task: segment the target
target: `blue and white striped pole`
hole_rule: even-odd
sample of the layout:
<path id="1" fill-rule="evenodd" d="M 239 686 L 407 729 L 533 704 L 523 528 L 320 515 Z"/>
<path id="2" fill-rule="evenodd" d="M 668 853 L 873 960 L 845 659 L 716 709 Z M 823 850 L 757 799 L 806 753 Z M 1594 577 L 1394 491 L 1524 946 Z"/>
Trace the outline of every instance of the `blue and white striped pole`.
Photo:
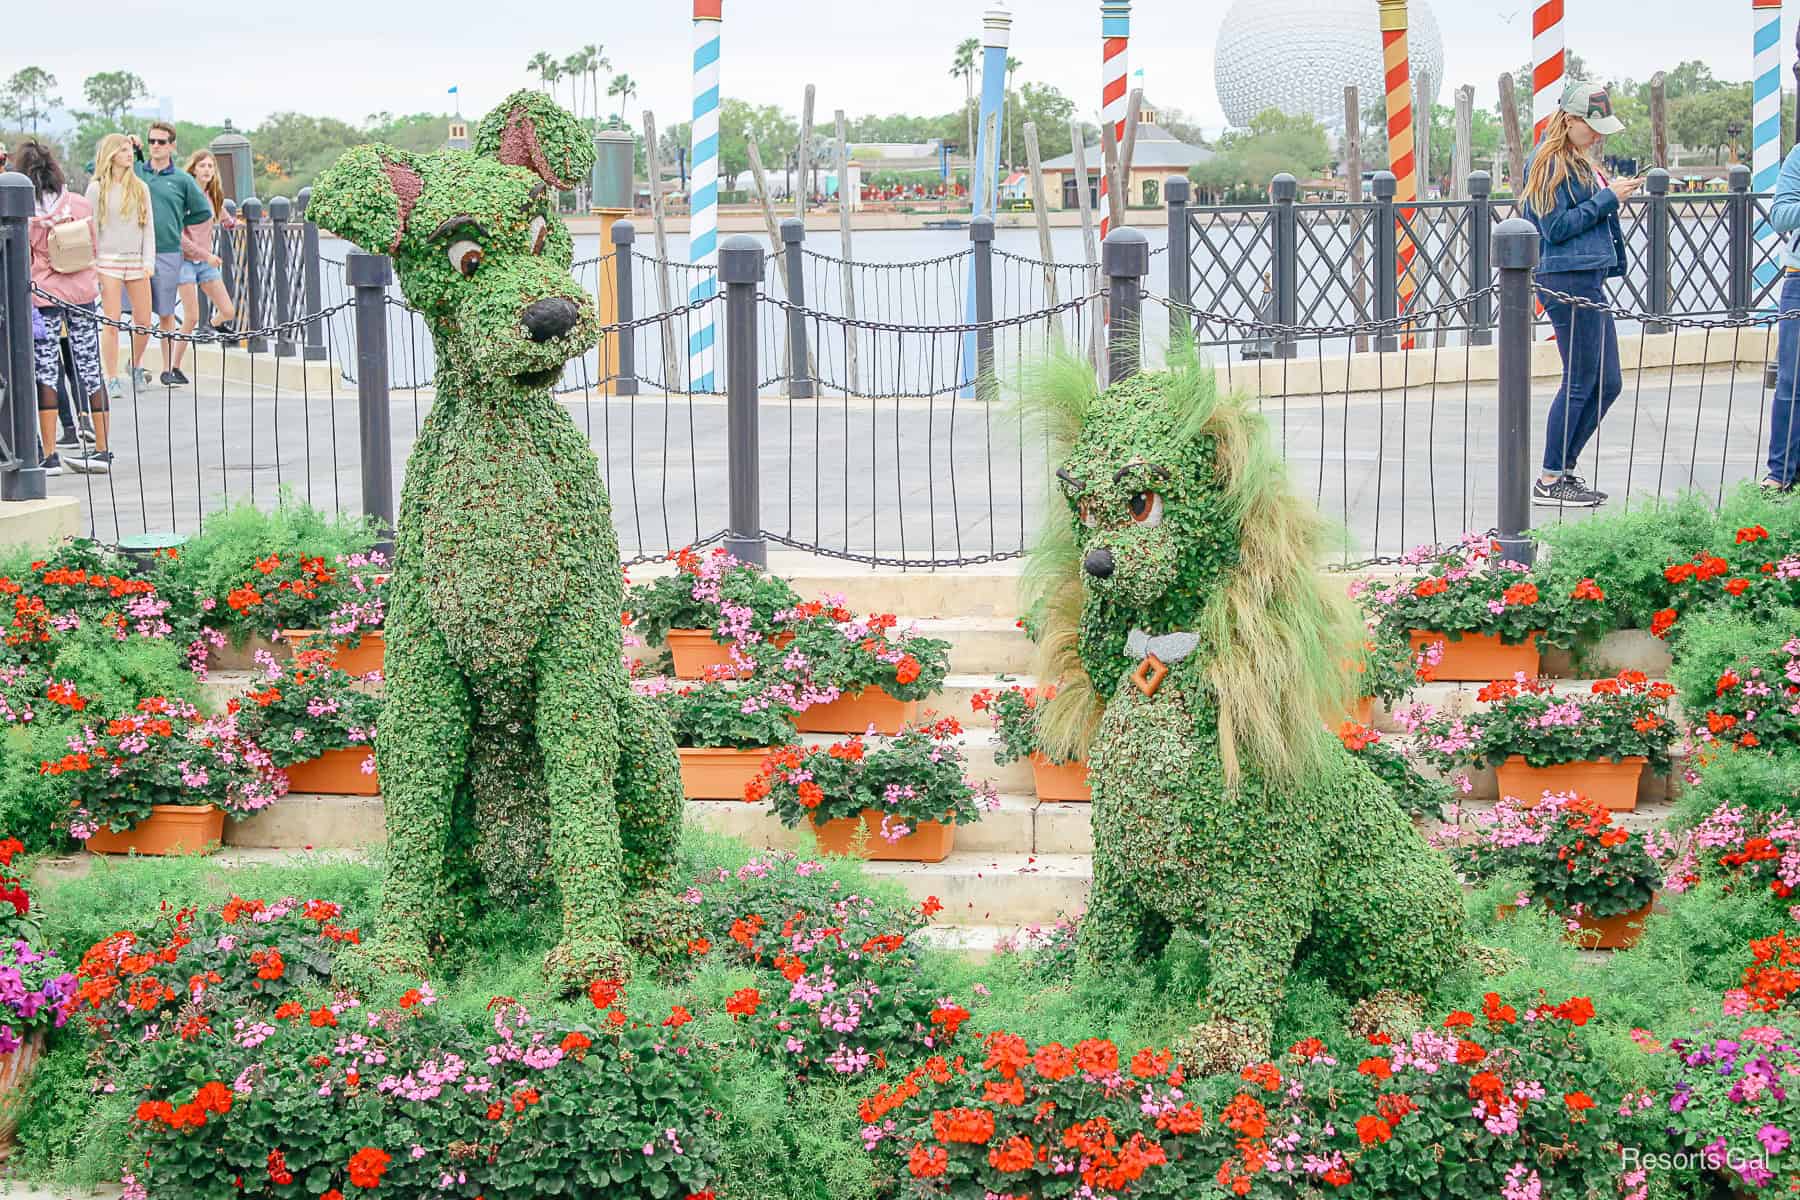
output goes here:
<path id="1" fill-rule="evenodd" d="M 1781 164 L 1782 103 L 1780 81 L 1782 0 L 1752 0 L 1754 31 L 1752 193 L 1769 196 L 1776 190 Z M 1779 269 L 1778 234 L 1767 221 L 1757 223 L 1755 236 L 1759 245 L 1754 290 L 1759 294 L 1771 293 Z"/>
<path id="2" fill-rule="evenodd" d="M 691 131 L 689 262 L 698 268 L 688 294 L 689 304 L 708 300 L 717 295 L 719 120 L 719 64 L 722 0 L 694 0 L 693 101 Z M 716 392 L 715 355 L 717 340 L 716 306 L 709 306 L 691 320 L 688 350 L 690 387 L 695 392 Z"/>
<path id="3" fill-rule="evenodd" d="M 1002 126 L 1006 95 L 1006 65 L 1010 40 L 1011 12 L 1002 4 L 997 4 L 983 15 L 982 82 L 976 152 L 971 181 L 972 217 L 993 216 L 998 188 L 999 130 Z M 963 392 L 966 397 L 974 394 L 973 379 L 977 371 L 976 334 L 971 331 L 964 338 L 964 361 L 969 380 Z M 966 320 L 971 324 L 976 321 L 975 265 L 971 258 L 967 290 Z"/>

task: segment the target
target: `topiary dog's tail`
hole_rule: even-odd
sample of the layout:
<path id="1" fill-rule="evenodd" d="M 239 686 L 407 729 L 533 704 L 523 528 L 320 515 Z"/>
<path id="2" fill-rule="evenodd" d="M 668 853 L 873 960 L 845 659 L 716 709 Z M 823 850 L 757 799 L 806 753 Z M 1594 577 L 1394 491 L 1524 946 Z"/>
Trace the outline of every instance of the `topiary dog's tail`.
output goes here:
<path id="1" fill-rule="evenodd" d="M 1228 775 L 1234 779 L 1246 756 L 1267 779 L 1293 778 L 1319 768 L 1333 745 L 1325 724 L 1335 725 L 1347 713 L 1354 695 L 1352 651 L 1361 641 L 1363 629 L 1345 589 L 1317 572 L 1329 542 L 1327 521 L 1295 491 L 1263 418 L 1243 397 L 1220 393 L 1215 372 L 1190 344 L 1172 346 L 1166 384 L 1158 399 L 1175 407 L 1182 454 L 1201 437 L 1209 442 L 1218 479 L 1240 532 L 1239 562 L 1201 617 L 1202 644 L 1215 649 L 1205 669 L 1219 706 L 1220 739 Z M 1022 584 L 1028 615 L 1039 632 L 1039 679 L 1058 682 L 1058 694 L 1039 714 L 1039 732 L 1047 752 L 1068 757 L 1086 752 L 1107 698 L 1097 695 L 1078 654 L 1084 591 L 1072 520 L 1059 493 L 1046 504 L 1046 523 L 1029 559 Z M 1026 389 L 1024 406 L 1049 437 L 1053 462 L 1067 456 L 1089 412 L 1104 402 L 1086 363 L 1066 357 L 1042 367 Z"/>

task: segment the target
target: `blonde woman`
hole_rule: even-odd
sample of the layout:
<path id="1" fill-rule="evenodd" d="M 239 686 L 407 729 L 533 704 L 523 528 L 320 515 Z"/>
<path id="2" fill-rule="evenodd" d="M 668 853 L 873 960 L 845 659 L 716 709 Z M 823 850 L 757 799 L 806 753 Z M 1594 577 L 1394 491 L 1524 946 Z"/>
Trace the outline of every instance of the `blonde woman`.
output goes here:
<path id="1" fill-rule="evenodd" d="M 94 175 L 85 192 L 98 229 L 97 267 L 103 311 L 109 320 L 121 320 L 124 296 L 130 297 L 133 328 L 131 362 L 137 388 L 149 388 L 152 379 L 141 364 L 148 342 L 147 328 L 152 316 L 151 279 L 155 265 L 155 228 L 149 189 L 135 171 L 135 150 L 128 136 L 111 133 L 101 139 L 96 155 Z M 124 388 L 118 370 L 119 332 L 111 326 L 102 326 L 101 350 L 109 397 L 121 400 Z"/>
<path id="2" fill-rule="evenodd" d="M 1642 186 L 1640 178 L 1606 182 L 1597 164 L 1603 137 L 1623 131 L 1606 88 L 1576 79 L 1567 85 L 1559 111 L 1552 115 L 1527 167 L 1523 211 L 1541 233 L 1542 249 L 1536 275 L 1540 299 L 1553 326 L 1563 363 L 1563 380 L 1549 411 L 1543 471 L 1533 487 L 1533 503 L 1552 507 L 1583 508 L 1599 506 L 1607 495 L 1591 488 L 1574 470 L 1580 455 L 1623 387 L 1615 322 L 1609 314 L 1545 294 L 1547 290 L 1599 305 L 1608 304 L 1605 279 L 1624 275 L 1626 259 L 1619 209 Z"/>
<path id="3" fill-rule="evenodd" d="M 180 332 L 187 336 L 197 327 L 199 311 L 198 293 L 203 291 L 212 305 L 213 313 L 211 325 L 215 332 L 227 332 L 237 312 L 222 280 L 221 259 L 214 249 L 214 227 L 229 228 L 233 220 L 224 210 L 224 197 L 216 162 L 208 150 L 198 150 L 191 155 L 184 168 L 204 194 L 212 210 L 212 219 L 184 227 L 181 236 L 182 261 L 179 278 L 179 303 L 182 314 Z M 187 382 L 181 368 L 187 345 L 183 339 L 173 345 L 171 369 L 161 378 L 166 385 Z"/>

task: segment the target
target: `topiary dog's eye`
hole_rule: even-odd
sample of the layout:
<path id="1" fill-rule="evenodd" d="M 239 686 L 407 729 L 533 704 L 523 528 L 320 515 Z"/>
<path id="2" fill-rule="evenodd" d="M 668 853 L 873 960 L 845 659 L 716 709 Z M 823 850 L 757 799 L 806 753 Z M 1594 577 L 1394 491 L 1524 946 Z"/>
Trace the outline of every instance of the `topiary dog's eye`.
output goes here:
<path id="1" fill-rule="evenodd" d="M 449 245 L 447 253 L 452 267 L 465 277 L 473 276 L 483 259 L 483 251 L 477 243 L 469 240 L 459 240 Z"/>
<path id="2" fill-rule="evenodd" d="M 532 217 L 528 230 L 532 239 L 532 246 L 531 253 L 535 255 L 541 254 L 547 242 L 548 230 L 548 221 L 543 215 Z"/>
<path id="3" fill-rule="evenodd" d="M 1097 520 L 1091 500 L 1082 499 L 1077 502 L 1076 507 L 1078 518 L 1085 527 L 1092 529 L 1096 527 Z"/>
<path id="4" fill-rule="evenodd" d="M 1152 492 L 1140 492 L 1133 495 L 1128 502 L 1129 510 L 1134 521 L 1140 526 L 1153 527 L 1159 525 L 1163 517 L 1163 501 L 1160 494 Z"/>

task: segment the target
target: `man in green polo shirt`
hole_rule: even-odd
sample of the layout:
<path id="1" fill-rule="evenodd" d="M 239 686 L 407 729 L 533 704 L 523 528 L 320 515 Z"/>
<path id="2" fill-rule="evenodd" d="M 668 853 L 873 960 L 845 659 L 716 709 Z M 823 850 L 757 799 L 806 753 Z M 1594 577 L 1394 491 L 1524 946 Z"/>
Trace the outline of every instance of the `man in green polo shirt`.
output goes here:
<path id="1" fill-rule="evenodd" d="M 143 160 L 144 146 L 133 139 L 138 158 L 134 167 L 149 189 L 155 226 L 155 266 L 151 282 L 152 306 L 165 335 L 177 328 L 176 310 L 182 255 L 182 233 L 185 228 L 215 219 L 209 200 L 189 174 L 175 166 L 176 134 L 172 126 L 161 121 L 150 124 L 148 135 L 148 164 Z M 161 340 L 164 370 L 161 381 L 166 385 L 185 384 L 190 380 L 172 366 L 173 343 L 165 336 Z"/>

